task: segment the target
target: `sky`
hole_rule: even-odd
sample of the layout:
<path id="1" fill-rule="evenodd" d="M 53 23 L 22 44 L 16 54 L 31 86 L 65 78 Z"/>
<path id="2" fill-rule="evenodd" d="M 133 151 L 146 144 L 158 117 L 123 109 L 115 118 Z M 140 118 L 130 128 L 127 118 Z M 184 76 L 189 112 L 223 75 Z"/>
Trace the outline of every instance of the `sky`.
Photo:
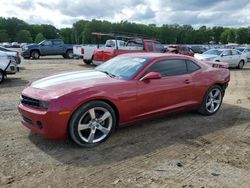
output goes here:
<path id="1" fill-rule="evenodd" d="M 16 17 L 30 24 L 52 24 L 58 28 L 71 27 L 74 22 L 81 19 L 90 20 L 92 19 L 105 20 L 113 22 L 127 21 L 146 24 L 155 24 L 160 27 L 163 24 L 189 24 L 197 28 L 203 25 L 210 27 L 214 26 L 233 27 L 246 27 L 250 26 L 250 0 L 52 0 L 0 0 L 0 17 Z"/>

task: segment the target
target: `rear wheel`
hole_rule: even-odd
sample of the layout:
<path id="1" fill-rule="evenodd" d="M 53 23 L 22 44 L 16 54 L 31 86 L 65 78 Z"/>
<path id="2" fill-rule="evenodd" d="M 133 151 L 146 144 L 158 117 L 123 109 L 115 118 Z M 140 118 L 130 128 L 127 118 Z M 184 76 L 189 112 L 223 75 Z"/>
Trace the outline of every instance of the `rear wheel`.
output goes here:
<path id="1" fill-rule="evenodd" d="M 32 59 L 39 59 L 40 55 L 38 51 L 32 51 L 31 54 Z"/>
<path id="2" fill-rule="evenodd" d="M 243 69 L 244 65 L 244 61 L 242 60 L 241 60 L 238 65 L 237 68 L 239 69 Z"/>
<path id="3" fill-rule="evenodd" d="M 204 97 L 202 105 L 198 111 L 202 114 L 205 115 L 212 115 L 216 113 L 219 109 L 222 103 L 223 97 L 223 92 L 221 87 L 217 85 L 213 85 L 215 86 L 210 87 L 208 91 L 206 93 L 205 97 Z"/>
<path id="4" fill-rule="evenodd" d="M 84 63 L 88 65 L 90 65 L 92 62 L 92 60 L 83 60 Z"/>
<path id="5" fill-rule="evenodd" d="M 71 59 L 73 58 L 73 51 L 71 50 L 67 50 L 66 54 L 66 58 Z"/>
<path id="6" fill-rule="evenodd" d="M 0 84 L 4 81 L 5 77 L 5 75 L 3 71 L 1 69 L 0 72 Z"/>
<path id="7" fill-rule="evenodd" d="M 114 111 L 111 106 L 106 103 L 102 101 L 93 101 L 88 103 L 81 106 L 73 115 L 70 122 L 69 127 L 69 131 L 70 135 L 74 142 L 81 146 L 90 147 L 94 146 L 104 141 L 110 136 L 114 129 L 116 124 L 116 119 L 117 119 Z"/>

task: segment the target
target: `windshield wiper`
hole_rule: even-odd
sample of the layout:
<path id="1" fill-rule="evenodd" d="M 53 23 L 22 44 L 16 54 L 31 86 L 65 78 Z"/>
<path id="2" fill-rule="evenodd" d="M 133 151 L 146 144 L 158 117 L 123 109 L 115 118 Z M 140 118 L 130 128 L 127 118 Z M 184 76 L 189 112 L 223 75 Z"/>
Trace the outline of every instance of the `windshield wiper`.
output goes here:
<path id="1" fill-rule="evenodd" d="M 113 74 L 106 71 L 99 71 L 105 73 L 106 74 L 112 78 L 118 77 L 117 76 Z"/>

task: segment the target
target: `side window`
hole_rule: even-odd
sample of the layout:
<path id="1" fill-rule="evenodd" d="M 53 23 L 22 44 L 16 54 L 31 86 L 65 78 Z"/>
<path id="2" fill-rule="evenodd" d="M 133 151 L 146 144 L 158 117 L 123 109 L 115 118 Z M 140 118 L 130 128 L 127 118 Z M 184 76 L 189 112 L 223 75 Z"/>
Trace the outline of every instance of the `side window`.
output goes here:
<path id="1" fill-rule="evenodd" d="M 148 51 L 150 52 L 154 51 L 153 47 L 153 43 L 152 42 L 148 42 L 146 43 Z"/>
<path id="2" fill-rule="evenodd" d="M 159 72 L 163 77 L 170 76 L 186 74 L 187 72 L 187 68 L 185 60 L 163 60 L 155 63 L 150 67 L 148 69 L 144 74 L 144 75 L 150 72 Z"/>
<path id="3" fill-rule="evenodd" d="M 62 41 L 58 40 L 54 40 L 53 43 L 55 45 L 62 45 Z"/>
<path id="4" fill-rule="evenodd" d="M 200 67 L 198 65 L 191 61 L 187 60 L 186 63 L 187 63 L 187 67 L 188 73 L 191 73 L 195 71 L 200 69 Z"/>
<path id="5" fill-rule="evenodd" d="M 52 42 L 50 41 L 46 41 L 43 43 L 45 46 L 49 46 L 52 45 Z"/>
<path id="6" fill-rule="evenodd" d="M 163 45 L 159 43 L 155 43 L 156 51 L 159 52 L 164 52 L 165 50 L 164 46 Z"/>
<path id="7" fill-rule="evenodd" d="M 238 52 L 236 50 L 232 50 L 232 55 L 238 55 Z"/>
<path id="8" fill-rule="evenodd" d="M 228 56 L 232 55 L 232 51 L 230 50 L 226 50 L 223 52 L 223 56 Z"/>

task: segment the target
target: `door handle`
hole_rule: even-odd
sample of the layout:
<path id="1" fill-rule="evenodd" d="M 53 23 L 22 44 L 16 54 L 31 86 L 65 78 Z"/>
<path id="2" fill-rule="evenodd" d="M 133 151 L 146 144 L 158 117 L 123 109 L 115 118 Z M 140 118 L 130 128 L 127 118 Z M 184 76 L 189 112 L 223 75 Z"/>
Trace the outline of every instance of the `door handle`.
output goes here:
<path id="1" fill-rule="evenodd" d="M 187 79 L 183 82 L 186 84 L 188 84 L 192 82 L 188 79 Z"/>

